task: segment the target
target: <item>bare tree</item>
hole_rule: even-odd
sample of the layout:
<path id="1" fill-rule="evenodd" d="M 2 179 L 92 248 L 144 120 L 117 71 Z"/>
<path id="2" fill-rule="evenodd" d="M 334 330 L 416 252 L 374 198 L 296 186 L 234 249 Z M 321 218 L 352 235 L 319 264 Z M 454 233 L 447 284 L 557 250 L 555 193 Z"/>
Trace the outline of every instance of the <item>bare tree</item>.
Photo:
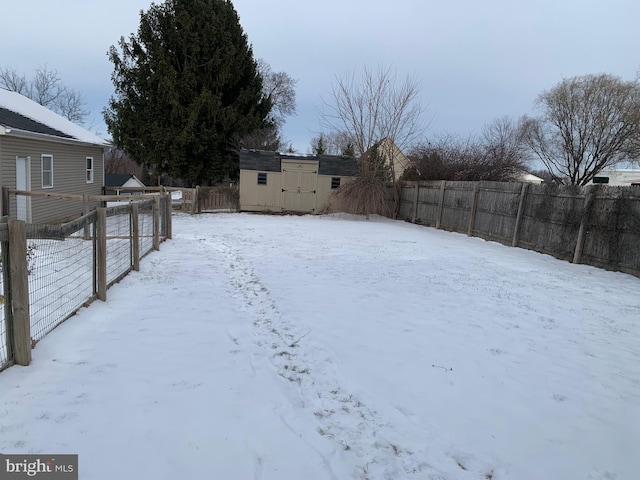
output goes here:
<path id="1" fill-rule="evenodd" d="M 279 151 L 285 144 L 282 139 L 279 132 L 279 128 L 276 124 L 272 123 L 262 128 L 258 129 L 247 135 L 241 140 L 241 148 L 260 150 L 273 151 Z"/>
<path id="2" fill-rule="evenodd" d="M 28 92 L 28 85 L 26 79 L 24 75 L 20 75 L 13 69 L 5 67 L 0 70 L 0 87 L 4 88 L 7 90 L 19 93 L 19 94 L 26 95 Z"/>
<path id="3" fill-rule="evenodd" d="M 270 100 L 273 106 L 266 125 L 243 137 L 239 144 L 241 148 L 277 151 L 285 147 L 286 143 L 281 136 L 281 129 L 287 117 L 296 113 L 296 95 L 295 88 L 297 81 L 284 72 L 274 72 L 269 64 L 263 59 L 257 59 L 258 71 L 262 78 L 263 84 L 263 95 Z"/>
<path id="4" fill-rule="evenodd" d="M 381 66 L 375 71 L 365 66 L 359 76 L 351 71 L 341 78 L 337 78 L 333 86 L 330 101 L 323 101 L 324 109 L 322 120 L 324 127 L 333 132 L 347 134 L 354 147 L 357 156 L 361 156 L 377 143 L 388 138 L 401 150 L 407 148 L 423 134 L 427 126 L 423 122 L 422 116 L 424 110 L 419 98 L 421 87 L 416 77 L 409 75 L 402 84 L 397 84 L 396 72 L 389 67 Z"/>
<path id="5" fill-rule="evenodd" d="M 483 127 L 480 142 L 485 151 L 485 154 L 490 158 L 514 165 L 525 164 L 530 161 L 530 155 L 524 138 L 525 132 L 523 119 L 516 123 L 511 117 L 503 116 L 495 119 L 487 124 Z"/>
<path id="6" fill-rule="evenodd" d="M 379 202 L 374 203 L 358 204 L 362 199 L 383 197 L 385 178 L 390 179 L 396 187 L 395 160 L 398 151 L 406 149 L 420 137 L 426 129 L 422 117 L 424 110 L 419 97 L 421 89 L 416 76 L 408 75 L 403 83 L 398 83 L 396 72 L 390 68 L 381 65 L 375 71 L 365 66 L 359 75 L 352 71 L 337 79 L 333 85 L 330 101 L 323 101 L 322 122 L 324 128 L 333 133 L 346 136 L 353 149 L 355 156 L 359 157 L 360 177 L 352 182 L 348 189 L 342 190 L 343 197 L 349 195 L 354 203 L 346 208 L 352 212 L 379 213 Z M 400 204 L 399 189 L 394 188 L 392 215 L 397 212 Z M 348 205 L 349 199 L 343 198 L 341 204 Z M 379 170 L 389 168 L 388 174 Z"/>
<path id="7" fill-rule="evenodd" d="M 640 85 L 638 81 L 629 82 L 608 74 L 574 76 L 564 80 L 551 89 L 540 94 L 536 102 L 543 114 L 538 118 L 524 118 L 526 143 L 555 178 L 566 178 L 567 183 L 585 185 L 601 170 L 625 161 L 637 160 L 640 156 Z"/>
<path id="8" fill-rule="evenodd" d="M 49 70 L 46 66 L 37 69 L 33 78 L 29 84 L 29 98 L 42 105 L 49 108 L 56 106 L 59 97 L 64 94 L 65 89 L 61 82 L 59 74 L 56 70 Z"/>
<path id="9" fill-rule="evenodd" d="M 451 135 L 443 135 L 413 149 L 410 156 L 415 167 L 415 171 L 409 172 L 405 178 L 431 180 L 486 181 L 509 181 L 518 180 L 527 169 L 530 161 L 523 139 L 523 126 L 506 117 L 500 117 L 485 125 L 480 138 L 469 137 L 463 138 Z"/>
<path id="10" fill-rule="evenodd" d="M 55 103 L 55 108 L 59 114 L 63 116 L 72 122 L 79 123 L 84 123 L 85 118 L 89 115 L 89 111 L 86 107 L 86 101 L 83 95 L 77 91 L 66 88 L 58 97 Z"/>
<path id="11" fill-rule="evenodd" d="M 283 124 L 286 117 L 295 114 L 296 110 L 296 96 L 295 87 L 298 81 L 290 76 L 285 72 L 274 72 L 269 64 L 263 59 L 257 59 L 258 70 L 263 80 L 263 90 L 265 97 L 269 98 L 273 105 L 271 117 L 279 127 Z"/>
<path id="12" fill-rule="evenodd" d="M 325 133 L 321 133 L 311 139 L 311 148 L 313 152 L 321 137 L 322 139 L 322 146 L 325 153 L 331 155 L 343 155 L 352 157 L 355 156 L 354 148 L 348 133 L 344 132 L 337 132 L 333 132 Z"/>
<path id="13" fill-rule="evenodd" d="M 34 76 L 31 80 L 27 80 L 25 76 L 19 74 L 13 69 L 7 67 L 0 69 L 0 87 L 19 93 L 63 116 L 73 122 L 83 124 L 90 112 L 86 107 L 86 101 L 83 95 L 79 92 L 64 86 L 57 70 L 50 70 L 47 66 L 36 69 Z"/>
<path id="14" fill-rule="evenodd" d="M 112 148 L 105 152 L 104 161 L 105 159 L 105 173 L 112 174 L 133 174 L 144 183 L 148 186 L 150 183 L 150 177 L 149 168 L 145 165 L 141 165 L 135 162 L 121 150 L 116 148 Z"/>

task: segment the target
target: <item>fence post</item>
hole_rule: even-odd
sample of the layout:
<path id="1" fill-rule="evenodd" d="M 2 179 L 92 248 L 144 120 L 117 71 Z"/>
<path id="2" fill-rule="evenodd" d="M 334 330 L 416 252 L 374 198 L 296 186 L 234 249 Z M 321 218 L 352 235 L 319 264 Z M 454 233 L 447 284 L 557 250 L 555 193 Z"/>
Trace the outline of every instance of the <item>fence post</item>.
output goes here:
<path id="1" fill-rule="evenodd" d="M 436 229 L 439 229 L 441 225 L 442 215 L 443 215 L 444 203 L 446 180 L 443 180 L 441 184 L 440 193 L 436 223 Z"/>
<path id="2" fill-rule="evenodd" d="M 9 187 L 3 186 L 2 189 L 2 199 L 1 197 L 2 205 L 2 216 L 8 216 L 10 211 L 9 189 Z"/>
<path id="3" fill-rule="evenodd" d="M 89 196 L 88 194 L 83 194 L 83 215 L 87 215 L 90 213 L 90 209 Z M 91 235 L 90 228 L 90 223 L 87 221 L 84 226 L 84 232 L 83 236 L 84 240 L 89 240 Z"/>
<path id="4" fill-rule="evenodd" d="M 474 184 L 473 197 L 471 209 L 469 222 L 467 234 L 468 236 L 472 236 L 475 223 L 476 214 L 478 201 L 479 197 L 479 188 L 480 182 L 475 182 Z"/>
<path id="5" fill-rule="evenodd" d="M 411 223 L 415 224 L 417 217 L 417 211 L 419 204 L 419 194 L 420 182 L 421 181 L 417 180 L 415 186 L 415 192 L 414 205 L 412 218 Z"/>
<path id="6" fill-rule="evenodd" d="M 24 222 L 17 220 L 9 220 L 8 224 L 9 244 L 10 297 L 11 305 L 11 314 L 9 318 L 10 329 L 12 333 L 12 343 L 15 364 L 26 366 L 30 364 L 32 347 L 30 329 L 30 323 L 27 258 L 26 241 L 26 236 Z"/>
<path id="7" fill-rule="evenodd" d="M 132 225 L 132 267 L 134 271 L 139 271 L 140 260 L 139 237 L 139 209 L 138 203 L 132 201 L 131 205 Z"/>
<path id="8" fill-rule="evenodd" d="M 107 252 L 106 229 L 106 208 L 101 207 L 96 209 L 97 211 L 96 228 L 96 279 L 97 285 L 96 290 L 98 299 L 102 301 L 106 301 L 107 281 Z"/>
<path id="9" fill-rule="evenodd" d="M 11 280 L 9 271 L 10 267 L 8 232 L 8 216 L 2 216 L 0 223 L 7 225 L 7 240 L 1 242 L 1 259 L 3 283 L 4 288 L 2 293 L 4 296 L 4 303 L 5 333 L 5 338 L 0 340 L 1 341 L 5 342 L 6 347 L 7 357 L 9 360 L 13 359 L 13 340 L 11 316 L 12 316 L 11 303 L 11 293 L 10 284 Z"/>
<path id="10" fill-rule="evenodd" d="M 165 215 L 166 231 L 166 238 L 171 240 L 172 236 L 172 199 L 171 192 L 167 192 L 165 198 L 165 212 L 164 217 Z"/>
<path id="11" fill-rule="evenodd" d="M 191 213 L 193 214 L 198 213 L 198 204 L 199 190 L 199 186 L 196 186 L 192 191 L 192 202 Z"/>
<path id="12" fill-rule="evenodd" d="M 583 211 L 573 258 L 573 263 L 577 264 L 581 262 L 581 258 L 585 240 L 587 224 L 592 210 L 598 186 L 596 185 L 587 186 L 587 191 L 585 197 Z"/>
<path id="13" fill-rule="evenodd" d="M 153 250 L 159 250 L 160 246 L 160 195 L 154 197 L 154 201 L 153 216 L 154 217 L 153 224 L 154 229 L 153 236 Z"/>
<path id="14" fill-rule="evenodd" d="M 519 234 L 521 227 L 526 196 L 529 184 L 527 183 L 523 183 L 520 195 L 519 203 L 512 241 L 512 246 L 517 248 L 519 240 Z"/>

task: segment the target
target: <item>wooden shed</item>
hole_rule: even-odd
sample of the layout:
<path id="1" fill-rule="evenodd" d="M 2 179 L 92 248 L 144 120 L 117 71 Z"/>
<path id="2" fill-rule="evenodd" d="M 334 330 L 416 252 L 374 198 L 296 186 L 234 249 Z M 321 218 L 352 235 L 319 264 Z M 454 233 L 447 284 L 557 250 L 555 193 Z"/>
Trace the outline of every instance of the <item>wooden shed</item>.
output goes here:
<path id="1" fill-rule="evenodd" d="M 298 155 L 264 151 L 249 150 L 240 152 L 240 177 L 239 190 L 241 211 L 260 211 L 317 213 L 323 208 L 332 192 L 357 174 L 358 169 L 357 160 L 352 157 L 324 155 Z"/>

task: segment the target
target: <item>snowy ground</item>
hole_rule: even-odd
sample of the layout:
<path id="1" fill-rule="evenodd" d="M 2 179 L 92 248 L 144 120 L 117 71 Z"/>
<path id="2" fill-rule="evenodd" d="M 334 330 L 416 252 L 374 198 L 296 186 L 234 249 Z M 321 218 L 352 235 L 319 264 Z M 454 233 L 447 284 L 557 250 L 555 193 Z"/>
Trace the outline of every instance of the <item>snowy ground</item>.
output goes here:
<path id="1" fill-rule="evenodd" d="M 280 217 L 234 214 L 173 217 L 174 238 L 143 260 L 140 269 L 109 290 L 107 303 L 95 302 L 52 332 L 37 345 L 31 367 L 12 367 L 0 374 L 0 453 L 79 453 L 81 479 L 394 479 L 629 480 L 638 478 L 640 463 L 640 279 L 556 260 L 548 256 L 400 222 L 332 217 Z"/>

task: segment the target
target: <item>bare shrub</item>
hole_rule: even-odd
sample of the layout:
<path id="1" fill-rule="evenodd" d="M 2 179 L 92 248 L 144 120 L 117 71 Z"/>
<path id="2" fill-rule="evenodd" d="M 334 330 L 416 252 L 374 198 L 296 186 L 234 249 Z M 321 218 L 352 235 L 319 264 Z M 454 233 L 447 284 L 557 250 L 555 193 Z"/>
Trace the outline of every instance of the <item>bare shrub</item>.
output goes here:
<path id="1" fill-rule="evenodd" d="M 339 187 L 332 195 L 327 205 L 321 213 L 332 213 L 341 212 L 368 216 L 372 214 L 376 214 L 389 217 L 392 213 L 392 198 L 390 198 L 390 191 L 386 183 L 382 179 L 371 176 L 357 176 L 352 180 Z"/>

